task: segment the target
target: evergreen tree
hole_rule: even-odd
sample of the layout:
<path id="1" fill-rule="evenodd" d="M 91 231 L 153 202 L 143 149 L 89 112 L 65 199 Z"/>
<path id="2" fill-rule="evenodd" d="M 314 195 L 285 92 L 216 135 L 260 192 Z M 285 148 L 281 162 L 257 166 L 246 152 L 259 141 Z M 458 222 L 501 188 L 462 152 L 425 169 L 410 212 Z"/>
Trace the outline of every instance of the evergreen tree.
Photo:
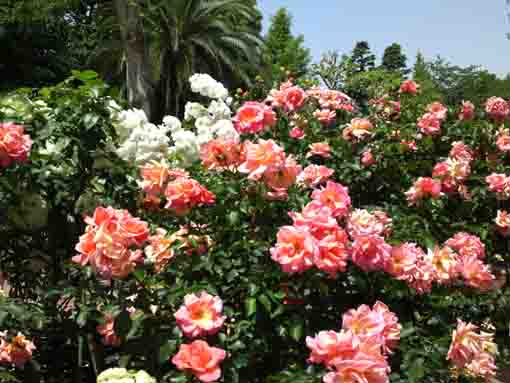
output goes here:
<path id="1" fill-rule="evenodd" d="M 351 59 L 357 73 L 365 72 L 371 70 L 375 68 L 375 62 L 376 58 L 374 54 L 373 54 L 367 41 L 361 41 L 356 43 L 351 56 Z"/>
<path id="2" fill-rule="evenodd" d="M 415 63 L 413 69 L 413 78 L 420 86 L 420 91 L 430 102 L 435 101 L 442 100 L 441 93 L 435 84 L 433 80 L 432 75 L 430 71 L 429 66 L 421 52 L 418 52 L 416 58 Z"/>
<path id="3" fill-rule="evenodd" d="M 407 73 L 407 58 L 402 51 L 402 47 L 397 43 L 393 43 L 385 49 L 383 56 L 382 61 L 381 67 L 386 70 L 394 72 L 398 72 L 404 75 Z"/>
<path id="4" fill-rule="evenodd" d="M 272 18 L 268 33 L 266 37 L 266 61 L 269 65 L 270 72 L 269 77 L 273 79 L 277 78 L 283 68 L 291 73 L 293 77 L 297 78 L 306 74 L 311 60 L 310 50 L 303 46 L 304 38 L 302 35 L 294 37 L 291 31 L 292 20 L 291 16 L 285 8 L 280 8 Z"/>

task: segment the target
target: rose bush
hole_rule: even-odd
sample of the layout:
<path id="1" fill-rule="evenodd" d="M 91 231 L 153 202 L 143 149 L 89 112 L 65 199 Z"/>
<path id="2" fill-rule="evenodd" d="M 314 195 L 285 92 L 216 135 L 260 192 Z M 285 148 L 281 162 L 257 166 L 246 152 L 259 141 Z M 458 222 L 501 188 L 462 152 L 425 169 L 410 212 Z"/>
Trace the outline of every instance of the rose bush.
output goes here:
<path id="1" fill-rule="evenodd" d="M 239 92 L 231 99 L 226 88 L 207 75 L 195 75 L 189 80 L 197 101 L 186 104 L 184 120 L 169 115 L 158 125 L 149 122 L 142 111 L 123 107 L 114 101 L 115 93 L 91 72 L 77 72 L 62 84 L 5 98 L 0 129 L 0 331 L 0 378 L 5 380 L 91 382 L 98 381 L 223 382 L 418 382 L 491 381 L 510 358 L 510 343 L 507 333 L 510 309 L 507 275 L 509 219 L 508 214 L 510 164 L 504 138 L 510 108 L 506 100 L 492 98 L 484 106 L 466 102 L 454 106 L 425 102 L 419 85 L 409 80 L 370 101 L 366 114 L 343 92 L 297 85 L 290 80 L 264 92 Z M 16 99 L 16 114 L 8 105 Z"/>

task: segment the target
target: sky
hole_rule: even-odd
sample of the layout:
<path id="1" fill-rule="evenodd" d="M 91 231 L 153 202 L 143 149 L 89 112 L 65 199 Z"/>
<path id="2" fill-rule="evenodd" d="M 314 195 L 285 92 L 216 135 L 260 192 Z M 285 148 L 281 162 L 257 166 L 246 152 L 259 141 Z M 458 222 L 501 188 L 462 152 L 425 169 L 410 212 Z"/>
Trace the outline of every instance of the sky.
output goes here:
<path id="1" fill-rule="evenodd" d="M 411 64 L 419 50 L 429 60 L 439 55 L 453 64 L 462 66 L 479 65 L 499 75 L 510 73 L 510 40 L 506 40 L 506 33 L 510 31 L 505 14 L 506 9 L 505 0 L 314 0 L 257 0 L 264 17 L 264 32 L 267 31 L 271 16 L 281 7 L 287 7 L 293 18 L 293 34 L 304 34 L 306 46 L 311 49 L 315 62 L 320 58 L 321 53 L 330 50 L 338 50 L 342 53 L 350 53 L 356 41 L 366 40 L 380 59 L 385 47 L 394 42 L 401 44 Z"/>

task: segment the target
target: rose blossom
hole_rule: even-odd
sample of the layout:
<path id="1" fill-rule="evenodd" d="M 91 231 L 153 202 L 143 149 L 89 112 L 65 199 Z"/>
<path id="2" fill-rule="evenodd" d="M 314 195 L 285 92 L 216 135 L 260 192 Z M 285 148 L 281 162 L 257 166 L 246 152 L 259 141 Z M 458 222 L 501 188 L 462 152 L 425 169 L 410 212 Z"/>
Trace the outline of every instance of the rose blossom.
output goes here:
<path id="1" fill-rule="evenodd" d="M 497 193 L 497 199 L 508 199 L 510 196 L 510 178 L 503 174 L 492 173 L 492 174 L 486 177 L 486 183 L 487 181 L 489 191 Z"/>
<path id="2" fill-rule="evenodd" d="M 452 338 L 447 357 L 457 368 L 469 376 L 477 378 L 478 377 L 485 378 L 487 381 L 496 375 L 496 367 L 494 358 L 497 353 L 497 346 L 494 342 L 493 338 L 493 334 L 481 331 L 478 332 L 478 326 L 471 323 L 466 323 L 458 318 L 457 328 L 453 331 Z"/>
<path id="3" fill-rule="evenodd" d="M 330 158 L 331 156 L 331 149 L 328 143 L 319 142 L 317 143 L 313 143 L 309 145 L 309 147 L 310 151 L 307 153 L 306 157 L 308 158 L 314 156 L 319 156 L 325 158 Z"/>
<path id="4" fill-rule="evenodd" d="M 347 261 L 349 257 L 350 253 L 347 233 L 342 228 L 338 228 L 318 241 L 318 252 L 315 252 L 314 263 L 317 268 L 329 274 L 330 277 L 334 278 L 338 272 L 345 272 L 347 265 Z"/>
<path id="5" fill-rule="evenodd" d="M 243 145 L 232 139 L 220 139 L 222 138 L 212 140 L 201 146 L 200 153 L 200 158 L 204 167 L 209 170 L 235 170 L 242 163 L 243 157 Z"/>
<path id="6" fill-rule="evenodd" d="M 446 119 L 448 111 L 448 109 L 441 103 L 437 101 L 432 103 L 427 106 L 427 110 L 428 112 L 433 114 L 436 118 L 442 121 Z"/>
<path id="7" fill-rule="evenodd" d="M 404 147 L 405 151 L 417 151 L 417 149 L 418 149 L 415 141 L 407 141 L 403 140 L 399 143 Z"/>
<path id="8" fill-rule="evenodd" d="M 265 140 L 259 139 L 256 144 L 248 141 L 245 144 L 245 162 L 239 166 L 239 171 L 243 173 L 248 173 L 248 179 L 255 180 L 259 180 L 263 175 L 266 170 L 273 166 L 281 166 L 285 161 L 285 153 L 283 149 L 272 140 Z"/>
<path id="9" fill-rule="evenodd" d="M 223 302 L 219 297 L 213 296 L 204 291 L 198 295 L 194 294 L 189 294 L 184 297 L 184 303 L 174 315 L 176 319 L 177 324 L 183 332 L 185 336 L 192 338 L 216 334 L 222 327 L 226 317 L 221 315 L 223 308 Z"/>
<path id="10" fill-rule="evenodd" d="M 83 266 L 90 264 L 95 272 L 105 279 L 118 278 L 125 278 L 143 258 L 143 254 L 139 249 L 133 251 L 132 246 L 141 246 L 148 239 L 149 233 L 148 224 L 140 219 L 133 217 L 125 210 L 118 210 L 111 208 L 97 207 L 92 217 L 85 217 L 86 229 L 75 248 L 79 254 L 73 257 L 73 261 Z"/>
<path id="11" fill-rule="evenodd" d="M 288 226 L 284 226 L 279 229 L 277 236 L 277 242 L 276 246 L 270 249 L 271 257 L 274 261 L 280 263 L 283 271 L 287 273 L 300 273 L 310 269 L 313 265 L 313 260 L 319 250 L 317 246 L 316 241 L 310 233 L 304 227 Z"/>
<path id="12" fill-rule="evenodd" d="M 292 218 L 294 226 L 303 228 L 311 234 L 315 239 L 320 240 L 327 236 L 335 233 L 339 228 L 338 222 L 333 216 L 332 211 L 329 207 L 324 205 L 317 201 L 312 201 L 306 205 L 300 213 L 290 212 L 289 215 Z"/>
<path id="13" fill-rule="evenodd" d="M 495 220 L 496 225 L 498 230 L 501 235 L 507 237 L 510 233 L 510 214 L 505 210 L 498 210 L 496 219 Z"/>
<path id="14" fill-rule="evenodd" d="M 502 152 L 509 152 L 510 150 L 510 129 L 501 129 L 498 134 L 496 141 L 496 145 L 498 149 Z"/>
<path id="15" fill-rule="evenodd" d="M 441 120 L 437 118 L 435 114 L 431 113 L 425 113 L 418 121 L 418 126 L 420 129 L 420 131 L 426 135 L 436 135 L 440 133 L 441 129 Z"/>
<path id="16" fill-rule="evenodd" d="M 434 268 L 434 279 L 439 283 L 447 283 L 455 279 L 458 274 L 458 270 L 459 260 L 458 256 L 450 247 L 446 246 L 442 248 L 436 245 L 433 250 L 429 249 L 426 258 Z"/>
<path id="17" fill-rule="evenodd" d="M 348 193 L 348 188 L 340 184 L 331 181 L 327 181 L 326 187 L 314 190 L 312 194 L 312 198 L 317 201 L 323 205 L 328 207 L 331 209 L 333 217 L 338 218 L 344 217 L 349 211 L 351 207 L 351 200 Z"/>
<path id="18" fill-rule="evenodd" d="M 469 101 L 462 101 L 461 112 L 460 110 L 459 116 L 459 120 L 464 121 L 470 121 L 474 119 L 475 115 L 475 107 L 473 103 Z"/>
<path id="19" fill-rule="evenodd" d="M 467 145 L 460 141 L 457 141 L 452 143 L 452 147 L 449 153 L 449 157 L 455 160 L 460 161 L 468 162 L 468 163 L 474 160 L 475 156 L 474 151 Z"/>
<path id="20" fill-rule="evenodd" d="M 23 367 L 26 363 L 32 359 L 32 355 L 36 348 L 33 342 L 28 340 L 23 334 L 19 333 L 13 337 L 11 342 L 8 342 L 5 338 L 4 340 L 5 335 L 0 332 L 0 363 L 6 363 L 11 364 L 19 368 Z"/>
<path id="21" fill-rule="evenodd" d="M 14 162 L 22 162 L 27 161 L 32 144 L 32 141 L 29 135 L 24 134 L 24 127 L 10 122 L 8 123 L 0 123 L 0 167 L 8 167 Z"/>
<path id="22" fill-rule="evenodd" d="M 369 167 L 376 163 L 375 157 L 373 155 L 371 151 L 372 150 L 367 150 L 363 152 L 361 156 L 361 164 L 365 167 Z"/>
<path id="23" fill-rule="evenodd" d="M 404 94 L 408 94 L 415 95 L 418 93 L 419 85 L 414 81 L 410 80 L 406 80 L 404 81 L 403 81 L 400 87 L 400 93 Z"/>
<path id="24" fill-rule="evenodd" d="M 491 118 L 497 122 L 502 122 L 507 119 L 510 115 L 510 106 L 508 102 L 504 99 L 499 97 L 490 97 L 486 102 L 485 108 L 486 112 L 489 116 Z"/>
<path id="25" fill-rule="evenodd" d="M 272 189 L 268 194 L 269 198 L 277 194 L 282 195 L 286 200 L 288 188 L 292 186 L 296 181 L 298 175 L 302 170 L 301 166 L 296 163 L 295 159 L 291 156 L 286 158 L 284 163 L 278 166 L 271 167 L 263 174 L 263 181 L 268 187 Z"/>
<path id="26" fill-rule="evenodd" d="M 383 237 L 376 235 L 367 235 L 363 236 L 360 236 L 355 239 L 352 245 L 352 261 L 365 272 L 379 270 L 383 269 L 385 265 L 391 257 L 392 247 L 385 242 Z"/>
<path id="27" fill-rule="evenodd" d="M 196 340 L 189 344 L 182 344 L 177 354 L 172 359 L 172 363 L 180 370 L 188 370 L 202 382 L 208 383 L 217 381 L 221 376 L 220 363 L 226 358 L 226 352 L 222 349 L 209 346 L 207 342 L 200 340 Z"/>
<path id="28" fill-rule="evenodd" d="M 233 120 L 235 128 L 239 133 L 246 134 L 256 134 L 268 128 L 273 127 L 276 123 L 276 114 L 270 107 L 262 103 L 250 101 L 251 102 L 245 102 L 239 110 Z"/>
<path id="29" fill-rule="evenodd" d="M 409 282 L 412 282 L 416 275 L 417 270 L 417 266 L 421 260 L 425 257 L 425 252 L 414 243 L 404 243 L 392 248 L 391 257 L 385 265 L 385 271 L 397 279 Z"/>
<path id="30" fill-rule="evenodd" d="M 481 291 L 487 291 L 491 289 L 495 280 L 495 276 L 491 272 L 489 266 L 483 263 L 480 259 L 475 256 L 471 256 L 462 258 L 459 267 L 460 272 L 465 280 L 466 284 L 477 289 Z"/>
<path id="31" fill-rule="evenodd" d="M 326 366 L 331 366 L 334 359 L 338 357 L 343 350 L 351 348 L 352 343 L 356 341 L 353 338 L 353 334 L 350 332 L 321 331 L 314 337 L 306 336 L 306 345 L 312 351 L 308 360 L 309 362 L 318 364 L 322 363 Z"/>
<path id="32" fill-rule="evenodd" d="M 121 338 L 116 335 L 115 330 L 115 319 L 111 315 L 107 315 L 104 319 L 104 323 L 97 326 L 96 329 L 102 337 L 102 343 L 105 345 L 115 347 L 119 347 L 121 343 Z"/>
<path id="33" fill-rule="evenodd" d="M 333 174 L 334 170 L 322 165 L 316 165 L 312 164 L 304 168 L 297 178 L 297 182 L 304 185 L 308 187 L 315 187 L 327 181 Z"/>
<path id="34" fill-rule="evenodd" d="M 350 236 L 354 239 L 360 236 L 373 235 L 384 235 L 389 231 L 389 227 L 391 223 L 391 219 L 384 212 L 378 211 L 371 213 L 364 209 L 356 209 L 349 215 L 347 222 L 347 230 Z"/>
<path id="35" fill-rule="evenodd" d="M 357 140 L 362 140 L 366 138 L 371 137 L 375 134 L 373 131 L 374 127 L 370 120 L 365 118 L 354 118 L 347 127 L 343 130 L 342 135 L 344 139 L 348 141 Z"/>
<path id="36" fill-rule="evenodd" d="M 293 127 L 289 133 L 289 135 L 290 137 L 296 139 L 302 139 L 305 137 L 305 133 L 304 130 L 298 127 Z"/>
<path id="37" fill-rule="evenodd" d="M 321 110 L 316 110 L 313 115 L 323 126 L 328 126 L 332 124 L 335 120 L 336 118 L 336 112 L 328 109 L 323 109 Z"/>
<path id="38" fill-rule="evenodd" d="M 156 230 L 156 234 L 148 238 L 149 243 L 144 250 L 147 258 L 151 260 L 154 264 L 155 271 L 158 273 L 162 271 L 169 262 L 175 255 L 174 251 L 171 247 L 175 240 L 173 237 L 168 237 L 166 229 L 158 228 Z"/>
<path id="39" fill-rule="evenodd" d="M 463 232 L 459 232 L 453 237 L 449 239 L 445 242 L 445 245 L 453 249 L 460 255 L 463 257 L 469 257 L 474 256 L 480 259 L 485 258 L 485 245 L 481 241 L 479 237 Z"/>
<path id="40" fill-rule="evenodd" d="M 409 190 L 405 193 L 410 206 L 414 205 L 419 201 L 427 197 L 434 199 L 438 199 L 441 195 L 441 183 L 431 178 L 425 177 L 420 177 Z"/>
<path id="41" fill-rule="evenodd" d="M 180 177 L 168 184 L 165 191 L 165 196 L 167 200 L 165 207 L 167 209 L 172 209 L 178 215 L 183 215 L 188 213 L 194 206 L 210 205 L 215 203 L 215 195 L 209 191 L 196 180 L 189 178 Z"/>

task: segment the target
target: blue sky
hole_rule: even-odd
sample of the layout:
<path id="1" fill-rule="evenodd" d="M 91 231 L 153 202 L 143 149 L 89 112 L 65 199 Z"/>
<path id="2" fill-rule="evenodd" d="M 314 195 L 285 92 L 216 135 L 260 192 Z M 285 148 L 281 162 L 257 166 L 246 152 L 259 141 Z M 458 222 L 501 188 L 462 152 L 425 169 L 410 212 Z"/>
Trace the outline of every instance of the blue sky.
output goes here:
<path id="1" fill-rule="evenodd" d="M 409 60 L 413 63 L 418 49 L 428 58 L 440 55 L 454 64 L 464 66 L 476 64 L 500 75 L 510 74 L 510 41 L 505 39 L 505 34 L 510 31 L 505 15 L 505 0 L 314 0 L 257 0 L 264 16 L 264 31 L 271 17 L 279 7 L 287 7 L 293 16 L 293 33 L 304 35 L 306 46 L 311 49 L 315 60 L 319 58 L 322 52 L 333 49 L 346 53 L 352 50 L 355 41 L 367 40 L 379 58 L 386 46 L 396 41 L 402 45 Z"/>

